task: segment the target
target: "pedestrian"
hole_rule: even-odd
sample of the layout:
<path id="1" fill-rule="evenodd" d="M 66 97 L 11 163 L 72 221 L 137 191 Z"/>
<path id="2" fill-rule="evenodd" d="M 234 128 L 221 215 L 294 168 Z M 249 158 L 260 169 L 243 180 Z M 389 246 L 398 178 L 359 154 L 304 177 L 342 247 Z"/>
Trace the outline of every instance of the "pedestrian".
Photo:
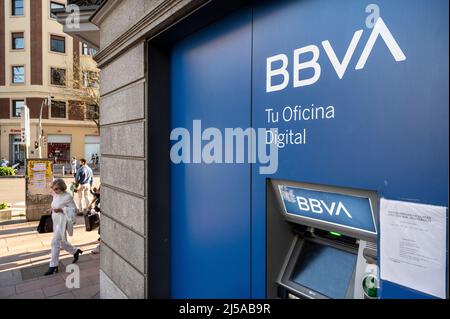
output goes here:
<path id="1" fill-rule="evenodd" d="M 4 158 L 1 159 L 0 167 L 7 167 L 9 163 L 9 161 Z"/>
<path id="2" fill-rule="evenodd" d="M 80 211 L 84 213 L 88 210 L 91 200 L 90 191 L 93 184 L 93 173 L 91 168 L 87 164 L 86 159 L 80 159 L 80 167 L 77 172 L 75 178 L 75 183 L 79 185 L 77 191 L 79 200 L 78 202 Z"/>
<path id="3" fill-rule="evenodd" d="M 76 215 L 77 209 L 72 196 L 67 191 L 67 187 L 63 179 L 56 179 L 51 185 L 53 200 L 51 205 L 51 209 L 47 211 L 47 212 L 52 214 L 53 228 L 53 236 L 51 244 L 51 259 L 48 271 L 45 274 L 46 276 L 54 274 L 58 272 L 59 256 L 60 248 L 62 248 L 70 254 L 74 256 L 73 263 L 76 263 L 83 251 L 78 248 L 71 245 L 67 239 L 67 233 L 71 236 L 73 236 L 73 226 L 76 221 Z"/>
<path id="4" fill-rule="evenodd" d="M 99 158 L 98 154 L 95 154 L 95 159 L 96 167 L 100 166 L 99 165 Z"/>
<path id="5" fill-rule="evenodd" d="M 101 211 L 100 206 L 100 187 L 102 186 L 99 186 L 98 189 L 94 187 L 92 192 L 91 192 L 94 197 L 93 201 L 91 203 L 90 209 L 94 209 L 96 212 L 96 213 L 100 214 Z M 99 244 L 96 248 L 95 247 L 92 251 L 92 254 L 99 254 L 100 252 L 100 243 Z M 100 225 L 99 227 L 98 233 L 100 236 Z M 99 238 L 98 241 L 100 242 L 101 240 L 101 238 Z"/>
<path id="6" fill-rule="evenodd" d="M 74 178 L 77 171 L 77 161 L 75 157 L 72 157 L 71 166 L 71 174 L 74 175 Z"/>
<path id="7" fill-rule="evenodd" d="M 92 154 L 90 163 L 91 163 L 92 166 L 94 170 L 96 169 L 95 162 L 96 164 L 95 158 L 95 154 Z"/>
<path id="8" fill-rule="evenodd" d="M 93 209 L 97 212 L 101 211 L 100 210 L 100 188 L 101 186 L 97 187 L 99 188 L 93 187 L 91 193 L 93 197 L 93 199 L 90 204 L 89 209 Z"/>

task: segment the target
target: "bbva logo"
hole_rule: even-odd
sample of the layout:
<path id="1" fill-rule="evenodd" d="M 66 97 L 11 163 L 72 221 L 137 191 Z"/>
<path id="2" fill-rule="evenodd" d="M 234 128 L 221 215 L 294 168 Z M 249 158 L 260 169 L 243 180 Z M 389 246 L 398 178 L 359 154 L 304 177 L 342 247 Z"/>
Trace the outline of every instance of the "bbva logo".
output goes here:
<path id="1" fill-rule="evenodd" d="M 340 201 L 337 203 L 333 202 L 328 206 L 323 200 L 319 200 L 311 198 L 307 198 L 300 196 L 296 196 L 298 206 L 301 211 L 311 212 L 317 214 L 322 214 L 326 211 L 330 216 L 339 216 L 342 211 L 348 218 L 353 219 L 350 213 L 342 202 Z"/>
<path id="2" fill-rule="evenodd" d="M 321 67 L 318 61 L 320 54 L 319 48 L 315 45 L 310 45 L 294 50 L 293 55 L 293 87 L 295 88 L 314 84 L 318 81 L 321 75 Z M 398 62 L 406 60 L 405 55 L 381 17 L 379 17 L 356 65 L 355 70 L 363 69 L 379 36 L 382 38 L 396 61 Z M 287 55 L 283 54 L 277 54 L 266 59 L 266 93 L 283 90 L 288 86 L 290 79 L 290 75 L 288 70 L 289 62 Z M 342 79 L 346 71 L 357 46 L 363 33 L 363 30 L 357 30 L 354 34 L 341 63 L 328 40 L 323 41 L 322 45 L 339 78 Z M 310 78 L 301 79 L 300 75 L 300 71 L 306 69 L 313 69 L 314 73 Z M 307 53 L 312 54 L 312 59 L 303 63 L 301 57 Z M 273 84 L 273 77 L 282 78 L 282 82 L 278 84 Z M 276 61 L 281 62 L 281 67 L 274 69 L 273 65 Z"/>

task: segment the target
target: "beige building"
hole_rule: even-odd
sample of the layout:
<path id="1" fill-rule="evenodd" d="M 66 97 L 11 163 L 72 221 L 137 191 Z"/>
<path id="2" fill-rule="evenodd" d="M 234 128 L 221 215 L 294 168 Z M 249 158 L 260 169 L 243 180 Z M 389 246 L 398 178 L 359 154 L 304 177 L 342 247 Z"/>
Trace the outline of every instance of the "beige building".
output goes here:
<path id="1" fill-rule="evenodd" d="M 22 106 L 27 105 L 30 111 L 31 127 L 29 157 L 34 158 L 40 156 L 35 145 L 39 135 L 38 123 L 42 109 L 42 126 L 44 139 L 42 141 L 42 157 L 56 158 L 60 162 L 68 162 L 73 155 L 77 158 L 87 157 L 91 158 L 92 154 L 100 154 L 98 129 L 92 118 L 98 116 L 98 108 L 93 106 L 85 107 L 78 102 L 85 89 L 77 92 L 71 88 L 79 86 L 83 88 L 96 85 L 89 80 L 91 72 L 96 72 L 96 65 L 92 58 L 95 53 L 88 45 L 65 34 L 62 27 L 51 12 L 52 8 L 65 8 L 67 0 L 0 0 L 0 156 L 14 163 L 23 161 L 25 149 L 20 143 L 21 121 L 20 117 Z M 45 103 L 47 96 L 52 96 L 51 106 Z"/>

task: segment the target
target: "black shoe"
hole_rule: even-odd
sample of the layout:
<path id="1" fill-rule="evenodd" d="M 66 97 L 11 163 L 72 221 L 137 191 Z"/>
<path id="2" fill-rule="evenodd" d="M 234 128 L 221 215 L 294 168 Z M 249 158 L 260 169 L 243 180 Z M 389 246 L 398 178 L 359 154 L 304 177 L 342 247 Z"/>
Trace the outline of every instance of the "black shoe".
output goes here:
<path id="1" fill-rule="evenodd" d="M 72 263 L 74 264 L 75 263 L 78 261 L 80 253 L 81 254 L 83 254 L 83 251 L 79 249 L 78 249 L 76 253 L 74 254 L 74 258 Z"/>
<path id="2" fill-rule="evenodd" d="M 58 267 L 49 267 L 48 271 L 43 275 L 46 276 L 52 275 L 58 273 Z"/>

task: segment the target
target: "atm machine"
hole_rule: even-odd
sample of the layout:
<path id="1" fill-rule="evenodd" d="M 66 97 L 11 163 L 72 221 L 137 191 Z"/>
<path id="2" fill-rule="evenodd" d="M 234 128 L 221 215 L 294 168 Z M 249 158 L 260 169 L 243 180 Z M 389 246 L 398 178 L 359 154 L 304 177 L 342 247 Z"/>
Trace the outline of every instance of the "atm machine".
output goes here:
<path id="1" fill-rule="evenodd" d="M 267 298 L 316 299 L 376 299 L 378 292 L 377 242 L 378 198 L 375 191 L 361 190 L 322 185 L 279 180 L 267 180 L 267 249 L 266 253 L 267 263 Z"/>

